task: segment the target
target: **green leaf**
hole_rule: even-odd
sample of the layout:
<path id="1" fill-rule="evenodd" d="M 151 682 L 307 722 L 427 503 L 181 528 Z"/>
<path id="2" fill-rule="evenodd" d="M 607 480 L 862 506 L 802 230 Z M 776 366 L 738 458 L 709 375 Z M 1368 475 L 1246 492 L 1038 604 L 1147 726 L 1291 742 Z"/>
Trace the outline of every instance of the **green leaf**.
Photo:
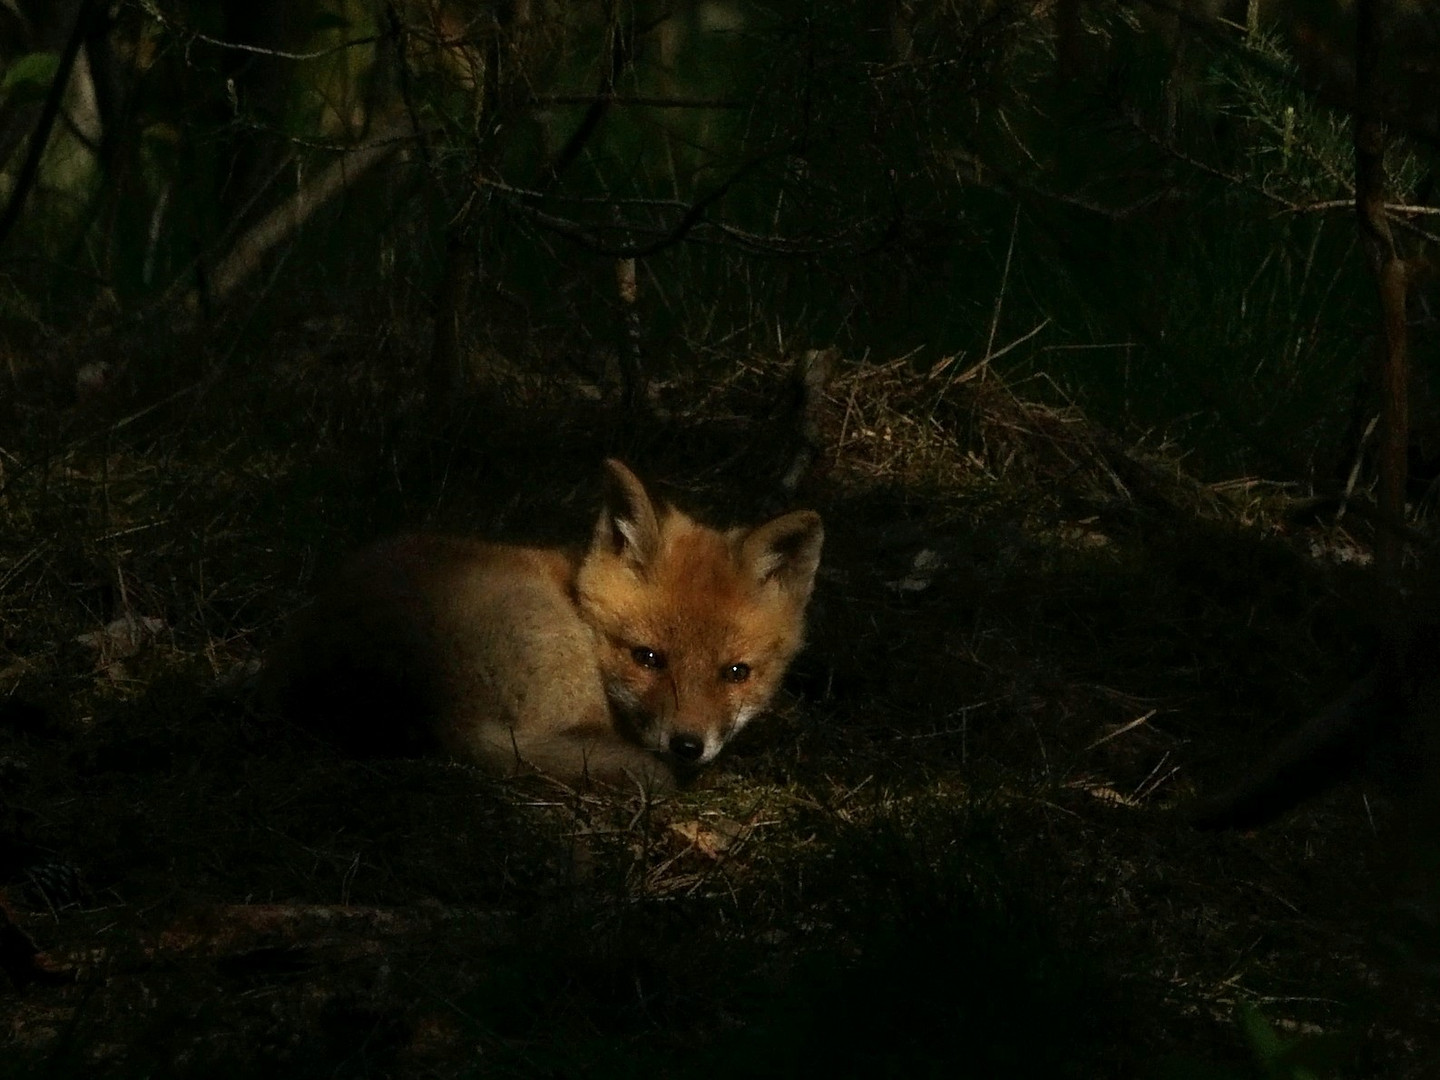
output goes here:
<path id="1" fill-rule="evenodd" d="M 20 87 L 48 87 L 55 77 L 59 66 L 59 53 L 51 51 L 45 51 L 26 54 L 16 59 L 5 72 L 0 84 L 0 91 L 8 92 Z"/>
<path id="2" fill-rule="evenodd" d="M 1237 1021 L 1252 1051 L 1260 1064 L 1268 1068 L 1275 1064 L 1284 1052 L 1286 1046 L 1259 1010 L 1246 1001 L 1239 1005 Z"/>

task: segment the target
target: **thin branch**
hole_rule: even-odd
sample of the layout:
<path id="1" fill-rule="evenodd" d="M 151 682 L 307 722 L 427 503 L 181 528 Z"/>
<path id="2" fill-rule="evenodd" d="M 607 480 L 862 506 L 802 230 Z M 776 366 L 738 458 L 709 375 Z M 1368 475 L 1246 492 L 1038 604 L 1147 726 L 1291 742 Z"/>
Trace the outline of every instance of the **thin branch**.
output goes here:
<path id="1" fill-rule="evenodd" d="M 1384 203 L 1385 218 L 1389 225 L 1399 229 L 1411 236 L 1429 243 L 1440 244 L 1440 234 L 1422 227 L 1406 217 L 1440 216 L 1440 208 L 1435 207 Z M 1355 210 L 1355 198 L 1328 200 L 1305 205 L 1299 205 L 1281 208 L 1280 214 L 1292 213 L 1296 214 L 1316 212 L 1345 211 L 1352 214 Z"/>
<path id="2" fill-rule="evenodd" d="M 235 129 L 260 133 L 274 137 L 290 146 L 305 150 L 344 154 L 373 149 L 392 149 L 399 143 L 416 143 L 424 130 L 416 127 L 413 117 L 407 130 L 401 131 L 393 125 L 387 125 L 381 133 L 369 136 L 364 142 L 347 142 L 330 139 L 316 139 L 288 133 L 276 127 L 258 124 L 237 124 Z"/>
<path id="3" fill-rule="evenodd" d="M 1125 117 L 1135 130 L 1165 154 L 1201 173 L 1252 192 L 1276 204 L 1286 212 L 1299 212 L 1302 206 L 1261 186 L 1255 184 L 1245 176 L 1228 172 L 1183 152 L 1150 130 L 1133 110 L 1126 110 Z"/>
<path id="4" fill-rule="evenodd" d="M 1242 175 L 1229 173 L 1181 151 L 1150 131 L 1134 112 L 1126 115 L 1133 128 L 1163 153 L 1199 172 L 1244 189 L 1277 205 L 1281 214 L 1295 214 L 1343 209 L 1354 211 L 1355 206 L 1354 198 L 1303 204 L 1291 201 Z M 1404 216 L 1440 216 L 1440 208 L 1384 203 L 1383 207 L 1387 221 L 1411 235 L 1433 243 L 1440 243 L 1440 236 L 1424 229 Z M 1052 197 L 1085 205 L 1072 198 L 1057 194 Z M 1343 187 L 1349 187 L 1349 179 L 1337 177 Z"/>
<path id="5" fill-rule="evenodd" d="M 619 226 L 611 224 L 586 224 L 548 212 L 513 198 L 503 199 L 504 204 L 535 224 L 561 235 L 597 255 L 614 258 L 644 257 L 683 241 L 707 244 L 727 244 L 755 255 L 791 258 L 825 255 L 855 257 L 870 254 L 888 244 L 896 235 L 897 221 L 884 218 L 884 227 L 863 242 L 847 242 L 844 237 L 857 235 L 863 227 L 883 219 L 870 219 L 821 241 L 798 241 L 785 237 L 756 234 L 722 222 L 703 220 L 704 207 L 725 194 L 721 189 L 706 195 L 698 204 L 664 200 L 617 200 L 620 205 L 656 205 L 686 210 L 679 224 L 663 228 L 629 222 Z M 643 244 L 607 244 L 600 236 L 619 231 L 656 238 Z M 475 183 L 499 193 L 535 195 L 486 178 L 477 178 Z M 737 178 L 732 177 L 725 186 L 732 184 Z"/>
<path id="6" fill-rule="evenodd" d="M 733 99 L 684 98 L 672 97 L 653 97 L 641 95 L 611 95 L 605 98 L 599 95 L 551 94 L 536 94 L 529 99 L 528 104 L 544 106 L 565 105 L 594 105 L 603 101 L 610 106 L 679 109 L 742 109 L 750 106 L 750 102 Z"/>
<path id="7" fill-rule="evenodd" d="M 1319 201 L 1304 205 L 1299 205 L 1288 208 L 1287 212 L 1300 213 L 1321 212 L 1335 210 L 1354 211 L 1356 201 L 1352 198 Z M 1440 207 L 1389 203 L 1384 203 L 1383 208 L 1387 216 L 1393 215 L 1440 216 Z"/>
<path id="8" fill-rule="evenodd" d="M 577 159 L 599 128 L 614 103 L 616 84 L 629 67 L 633 58 L 632 51 L 624 40 L 621 19 L 611 6 L 607 12 L 607 47 L 598 87 L 579 123 L 544 171 L 543 186 L 548 189 L 557 185 L 562 176 Z"/>
<path id="9" fill-rule="evenodd" d="M 407 29 L 393 0 L 388 1 L 385 9 L 389 32 L 388 37 L 392 40 L 397 70 L 397 81 L 402 103 L 410 119 L 410 126 L 418 146 L 423 164 L 430 172 L 435 173 L 434 155 L 422 124 L 414 97 L 411 73 L 408 60 Z"/>
<path id="10" fill-rule="evenodd" d="M 1002 271 L 1000 286 L 995 299 L 985 352 L 979 364 L 982 372 L 987 369 L 990 361 L 993 357 L 993 347 L 1001 316 L 1004 298 L 1006 293 L 1018 228 L 1018 222 L 1020 207 L 1017 201 L 1012 220 L 1012 231 Z"/>
<path id="11" fill-rule="evenodd" d="M 275 49 L 220 39 L 180 25 L 167 18 L 154 2 L 146 2 L 143 6 L 148 14 L 162 26 L 182 39 L 197 41 L 223 49 L 293 61 L 307 61 L 321 59 L 352 48 L 379 43 L 385 39 L 386 35 L 380 34 L 351 39 L 325 48 L 308 52 L 297 52 Z"/>

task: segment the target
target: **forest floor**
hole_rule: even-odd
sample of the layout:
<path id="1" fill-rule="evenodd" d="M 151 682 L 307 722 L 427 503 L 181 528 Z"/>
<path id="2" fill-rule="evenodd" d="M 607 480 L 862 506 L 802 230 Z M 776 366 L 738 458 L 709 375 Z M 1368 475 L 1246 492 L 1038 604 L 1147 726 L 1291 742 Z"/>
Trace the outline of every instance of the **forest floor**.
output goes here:
<path id="1" fill-rule="evenodd" d="M 1405 1078 L 1437 1074 L 1437 979 L 1393 940 L 1383 783 L 1346 783 L 1253 833 L 1198 831 L 1183 812 L 1199 792 L 1218 789 L 1367 669 L 1374 626 L 1365 613 L 1367 536 L 1331 521 L 1296 521 L 1291 488 L 1251 477 L 1210 484 L 1188 476 L 1180 447 L 1121 440 L 1038 383 L 1014 386 L 956 359 L 929 367 L 839 361 L 821 417 L 825 448 L 798 501 L 823 513 L 828 533 L 809 639 L 773 715 L 751 726 L 697 788 L 664 799 L 493 778 L 440 760 L 354 761 L 256 709 L 250 687 L 264 652 L 335 560 L 372 536 L 419 525 L 508 538 L 583 539 L 598 504 L 598 461 L 614 453 L 684 503 L 737 519 L 765 512 L 761 456 L 780 436 L 773 406 L 788 367 L 774 358 L 709 357 L 725 377 L 676 377 L 658 386 L 644 421 L 624 414 L 579 375 L 502 376 L 494 393 L 440 425 L 427 420 L 396 339 L 315 320 L 253 355 L 198 359 L 160 386 L 116 364 L 110 390 L 62 402 L 46 389 L 17 393 L 0 417 L 0 1073 L 20 1076 L 547 1076 L 600 1075 L 1296 1076 L 1279 1047 L 1307 1056 L 1314 1075 Z"/>

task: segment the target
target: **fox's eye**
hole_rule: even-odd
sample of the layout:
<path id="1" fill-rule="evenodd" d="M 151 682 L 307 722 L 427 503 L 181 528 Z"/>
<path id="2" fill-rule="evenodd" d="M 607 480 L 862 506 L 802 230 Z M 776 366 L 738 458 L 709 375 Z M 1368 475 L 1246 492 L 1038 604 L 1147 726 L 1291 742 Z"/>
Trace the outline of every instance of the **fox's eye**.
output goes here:
<path id="1" fill-rule="evenodd" d="M 722 667 L 720 675 L 723 681 L 733 683 L 743 683 L 750 677 L 751 669 L 749 665 L 744 663 L 736 663 Z"/>
<path id="2" fill-rule="evenodd" d="M 660 670 L 666 666 L 666 659 L 663 654 L 646 647 L 635 647 L 631 649 L 632 660 L 638 665 L 645 668 Z"/>

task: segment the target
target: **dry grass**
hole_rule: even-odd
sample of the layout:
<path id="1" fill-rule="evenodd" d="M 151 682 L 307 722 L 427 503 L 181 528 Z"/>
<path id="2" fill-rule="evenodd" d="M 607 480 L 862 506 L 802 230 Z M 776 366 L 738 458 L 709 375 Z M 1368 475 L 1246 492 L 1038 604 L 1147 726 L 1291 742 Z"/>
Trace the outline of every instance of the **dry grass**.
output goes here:
<path id="1" fill-rule="evenodd" d="M 751 476 L 780 365 L 733 357 L 727 381 L 677 378 L 661 389 L 658 420 L 636 425 L 568 379 L 507 379 L 504 398 L 443 433 L 426 424 L 394 337 L 295 335 L 142 413 L 152 387 L 83 409 L 19 400 L 0 434 L 0 878 L 5 882 L 6 1060 L 18 1075 L 557 1075 L 761 1073 L 1134 1076 L 1177 1056 L 1249 1074 L 1235 1004 L 1252 1001 L 1284 1033 L 1347 1032 L 1343 1076 L 1422 1077 L 1438 1049 L 1430 1000 L 1408 991 L 1379 941 L 1386 887 L 1366 870 L 1373 846 L 1366 802 L 1346 787 L 1254 836 L 1197 834 L 1171 811 L 1340 690 L 1365 665 L 1365 620 L 1354 613 L 1355 571 L 1313 553 L 1364 547 L 1332 530 L 1287 525 L 1284 488 L 1252 482 L 1207 487 L 1188 478 L 1174 447 L 1127 445 L 1038 384 L 1017 388 L 962 364 L 842 364 L 822 417 L 829 450 L 801 500 L 826 514 L 828 539 L 811 640 L 776 716 L 754 727 L 701 788 L 662 801 L 494 781 L 441 761 L 353 762 L 252 710 L 245 687 L 263 650 L 327 565 L 363 538 L 416 522 L 506 536 L 581 536 L 593 509 L 595 462 L 617 452 L 688 500 L 742 515 L 759 501 Z"/>

